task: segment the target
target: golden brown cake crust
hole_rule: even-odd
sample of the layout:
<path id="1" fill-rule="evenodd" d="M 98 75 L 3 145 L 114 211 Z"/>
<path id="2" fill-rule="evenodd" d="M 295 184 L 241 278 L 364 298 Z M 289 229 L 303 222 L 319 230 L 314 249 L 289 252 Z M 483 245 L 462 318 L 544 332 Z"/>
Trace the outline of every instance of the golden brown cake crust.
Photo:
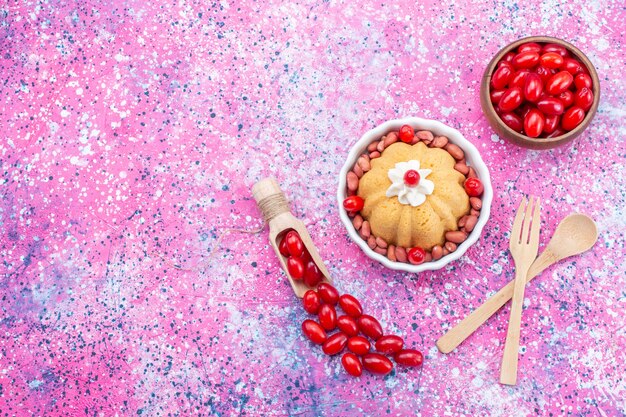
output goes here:
<path id="1" fill-rule="evenodd" d="M 469 198 L 463 187 L 465 176 L 454 169 L 456 161 L 446 150 L 439 148 L 429 148 L 422 142 L 411 145 L 397 141 L 385 149 L 380 157 L 371 161 L 371 170 L 365 173 L 359 182 L 357 193 L 365 202 L 360 214 L 370 223 L 372 234 L 380 237 L 390 244 L 405 247 L 420 247 L 429 251 L 436 245 L 442 245 L 445 241 L 445 232 L 457 230 L 459 219 L 470 211 Z M 426 202 L 416 207 L 400 203 L 397 197 L 386 197 L 386 191 L 392 183 L 388 176 L 389 169 L 394 168 L 396 163 L 410 160 L 419 160 L 422 169 L 432 169 L 432 173 L 427 178 L 435 184 L 433 194 L 426 196 Z"/>

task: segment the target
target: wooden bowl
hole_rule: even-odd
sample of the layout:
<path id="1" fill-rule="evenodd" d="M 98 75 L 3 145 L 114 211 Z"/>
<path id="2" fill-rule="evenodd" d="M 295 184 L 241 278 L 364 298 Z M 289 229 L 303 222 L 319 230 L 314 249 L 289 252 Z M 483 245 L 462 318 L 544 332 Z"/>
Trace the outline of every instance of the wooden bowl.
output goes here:
<path id="1" fill-rule="evenodd" d="M 549 149 L 568 143 L 583 132 L 587 127 L 595 115 L 599 104 L 600 94 L 600 84 L 596 69 L 586 55 L 573 45 L 560 39 L 544 36 L 533 36 L 520 39 L 502 48 L 491 60 L 485 71 L 481 82 L 480 97 L 482 109 L 491 125 L 498 135 L 507 139 L 513 143 L 522 147 L 534 149 Z M 531 138 L 513 130 L 500 119 L 490 99 L 490 81 L 497 64 L 505 54 L 516 49 L 522 44 L 527 42 L 546 43 L 555 43 L 564 47 L 588 69 L 593 83 L 592 90 L 594 97 L 592 105 L 582 122 L 574 129 L 561 136 L 550 138 Z"/>

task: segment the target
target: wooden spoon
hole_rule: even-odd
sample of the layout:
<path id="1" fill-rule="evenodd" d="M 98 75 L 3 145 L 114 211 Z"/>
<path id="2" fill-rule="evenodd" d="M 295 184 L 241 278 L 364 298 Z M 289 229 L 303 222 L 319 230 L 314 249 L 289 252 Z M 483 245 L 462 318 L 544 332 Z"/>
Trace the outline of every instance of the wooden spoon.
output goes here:
<path id="1" fill-rule="evenodd" d="M 531 265 L 526 277 L 526 284 L 548 267 L 561 260 L 587 251 L 594 245 L 598 237 L 597 226 L 591 218 L 583 214 L 574 213 L 563 219 L 557 227 L 549 243 L 541 254 Z M 442 353 L 449 353 L 467 338 L 480 326 L 512 298 L 514 291 L 514 281 L 511 281 L 499 291 L 439 339 L 436 344 Z"/>

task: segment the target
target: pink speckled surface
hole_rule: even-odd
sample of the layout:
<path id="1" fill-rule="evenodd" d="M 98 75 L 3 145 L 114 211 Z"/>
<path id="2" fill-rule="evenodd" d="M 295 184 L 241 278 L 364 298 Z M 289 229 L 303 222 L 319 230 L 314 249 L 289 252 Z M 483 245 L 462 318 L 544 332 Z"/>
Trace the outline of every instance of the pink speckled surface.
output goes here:
<path id="1" fill-rule="evenodd" d="M 369 415 L 521 415 L 625 416 L 626 270 L 624 241 L 626 193 L 625 86 L 624 78 L 626 15 L 622 1 L 472 2 L 443 7 L 439 2 L 255 2 L 84 1 L 6 1 L 0 8 L 0 256 L 0 414 L 4 416 L 220 415 L 306 416 Z M 492 174 L 495 196 L 490 220 L 479 242 L 445 270 L 414 275 L 387 270 L 365 257 L 349 239 L 338 218 L 335 199 L 336 177 L 350 146 L 367 130 L 385 120 L 410 115 L 437 119 L 458 129 L 478 147 Z M 300 322 L 306 317 L 281 271 L 264 234 L 227 233 L 211 259 L 208 255 L 225 228 L 257 228 L 262 222 L 249 190 L 253 183 L 266 175 L 276 176 L 292 200 L 294 212 L 304 220 L 340 290 L 360 296 L 366 309 L 426 355 L 424 368 L 353 379 L 343 372 L 338 358 L 327 358 L 300 335 Z M 577 44 L 598 68 L 603 94 L 598 114 L 585 134 L 571 146 L 543 153 L 515 148 L 494 135 L 480 111 L 478 91 L 480 77 L 491 56 L 508 41 L 534 34 L 556 35 Z M 435 339 L 513 277 L 506 237 L 519 194 L 532 192 L 543 198 L 543 244 L 560 219 L 572 211 L 586 212 L 597 220 L 601 239 L 592 251 L 551 268 L 527 288 L 522 332 L 519 385 L 512 388 L 497 383 L 509 308 L 505 308 L 456 351 L 444 356 L 434 348 Z"/>

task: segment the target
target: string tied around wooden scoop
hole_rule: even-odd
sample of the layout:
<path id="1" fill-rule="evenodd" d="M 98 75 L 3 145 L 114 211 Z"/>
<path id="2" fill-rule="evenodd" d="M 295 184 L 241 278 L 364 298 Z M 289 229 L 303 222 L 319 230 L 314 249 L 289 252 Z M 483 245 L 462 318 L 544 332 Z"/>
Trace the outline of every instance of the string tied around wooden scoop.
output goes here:
<path id="1" fill-rule="evenodd" d="M 272 194 L 262 199 L 258 202 L 258 206 L 263 215 L 265 223 L 268 223 L 274 218 L 280 214 L 290 211 L 289 204 L 285 196 L 282 192 Z"/>

